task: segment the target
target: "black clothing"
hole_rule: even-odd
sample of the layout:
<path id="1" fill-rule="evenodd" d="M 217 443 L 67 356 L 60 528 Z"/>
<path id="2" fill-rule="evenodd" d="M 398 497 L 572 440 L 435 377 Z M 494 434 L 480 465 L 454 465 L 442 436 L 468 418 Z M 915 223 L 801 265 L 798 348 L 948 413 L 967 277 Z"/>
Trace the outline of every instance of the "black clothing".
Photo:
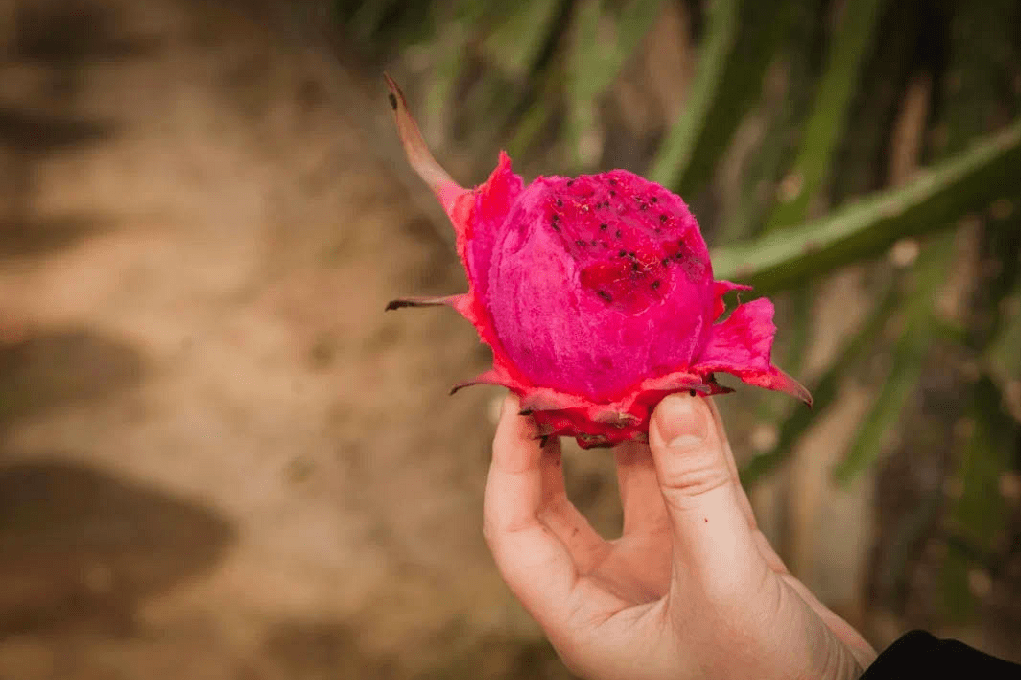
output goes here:
<path id="1" fill-rule="evenodd" d="M 951 639 L 939 639 L 926 632 L 918 630 L 910 632 L 897 640 L 881 654 L 865 672 L 860 680 L 891 680 L 903 678 L 974 678 L 978 680 L 1021 680 L 1021 665 L 995 658 L 972 648 L 959 641 Z"/>

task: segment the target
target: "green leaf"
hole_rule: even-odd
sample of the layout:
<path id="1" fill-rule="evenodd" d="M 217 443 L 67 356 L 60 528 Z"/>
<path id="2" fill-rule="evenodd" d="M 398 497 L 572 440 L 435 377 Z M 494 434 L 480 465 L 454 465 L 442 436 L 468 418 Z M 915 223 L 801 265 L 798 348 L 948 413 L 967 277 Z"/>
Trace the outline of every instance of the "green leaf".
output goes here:
<path id="1" fill-rule="evenodd" d="M 768 189 L 777 185 L 795 153 L 798 136 L 811 110 L 818 79 L 815 69 L 817 45 L 826 31 L 824 6 L 820 2 L 811 4 L 790 0 L 775 19 L 762 22 L 776 25 L 782 38 L 772 69 L 763 75 L 763 81 L 772 80 L 772 89 L 766 90 L 764 81 L 760 90 L 761 95 L 755 114 L 762 126 L 762 140 L 749 152 L 743 162 L 742 178 L 736 195 L 728 192 L 727 200 L 720 205 L 719 223 L 711 234 L 717 244 L 735 242 L 761 231 L 773 203 L 773 192 Z M 700 173 L 697 157 L 689 168 L 685 186 L 696 187 Z M 719 119 L 714 111 L 712 125 L 705 136 L 710 139 Z M 754 20 L 754 12 L 742 13 L 743 25 Z M 728 101 L 729 79 L 720 98 L 720 104 Z M 771 3 L 753 3 L 754 8 L 771 10 Z M 745 42 L 742 36 L 739 53 L 744 53 Z M 726 122 L 726 112 L 721 112 L 722 121 Z"/>
<path id="2" fill-rule="evenodd" d="M 945 234 L 929 243 L 920 255 L 911 272 L 912 293 L 902 308 L 904 328 L 893 347 L 889 372 L 877 398 L 866 415 L 851 446 L 834 470 L 835 481 L 840 485 L 845 486 L 877 459 L 885 445 L 888 433 L 896 429 L 904 409 L 917 386 L 929 348 L 941 327 L 941 320 L 934 314 L 935 291 L 939 290 L 954 255 L 952 234 Z"/>
<path id="3" fill-rule="evenodd" d="M 528 76 L 535 63 L 560 12 L 562 0 L 521 0 L 516 3 L 509 3 L 503 7 L 513 7 L 512 11 L 501 17 L 495 29 L 485 39 L 482 44 L 482 52 L 506 75 L 519 82 Z"/>
<path id="4" fill-rule="evenodd" d="M 996 555 L 995 538 L 1004 526 L 1005 517 L 1003 500 L 999 493 L 999 478 L 1008 467 L 1017 439 L 1017 426 L 1002 415 L 1000 394 L 991 379 L 984 377 L 964 395 L 963 402 L 968 405 L 967 418 L 964 422 L 965 441 L 954 449 L 958 457 L 956 477 L 960 484 L 960 496 L 950 501 L 948 511 L 950 536 L 948 553 L 942 565 L 941 581 L 946 615 L 961 624 L 974 616 L 977 603 L 972 575 Z M 947 133 L 939 151 L 945 152 L 957 150 L 969 139 L 985 130 L 1003 108 L 1004 98 L 1000 92 L 999 80 L 1011 72 L 1003 56 L 1011 52 L 1011 34 L 1021 7 L 1010 0 L 989 0 L 981 3 L 971 3 L 958 8 L 951 24 L 948 103 L 941 119 Z M 993 322 L 993 339 L 985 355 L 988 365 L 1008 371 L 1020 352 L 1007 326 Z M 1009 278 L 995 276 L 982 279 L 983 293 L 990 296 L 989 302 L 996 305 L 1000 296 L 1010 290 Z M 1017 221 L 1008 220 L 999 226 L 1008 239 L 1012 228 L 1016 239 Z M 1015 201 L 1017 193 L 1015 170 L 1013 191 L 1005 191 L 1003 196 Z M 1016 260 L 1003 262 L 1005 273 L 1016 266 Z M 1000 339 L 1006 340 L 1006 355 L 1000 354 Z M 1010 258 L 1010 247 L 1000 251 L 1000 256 Z"/>
<path id="5" fill-rule="evenodd" d="M 609 12 L 605 0 L 587 0 L 581 3 L 576 19 L 576 32 L 568 59 L 567 86 L 569 113 L 566 136 L 574 151 L 578 155 L 582 139 L 596 124 L 595 109 L 598 99 L 613 82 L 628 59 L 632 57 L 640 42 L 648 32 L 659 13 L 661 0 L 630 0 L 616 14 Z"/>
<path id="6" fill-rule="evenodd" d="M 958 623 L 962 623 L 970 619 L 974 614 L 976 604 L 969 585 L 969 571 L 972 567 L 972 557 L 958 545 L 952 543 L 948 547 L 947 553 L 940 567 L 940 579 L 943 598 L 943 607 L 945 615 L 950 619 Z"/>
<path id="7" fill-rule="evenodd" d="M 846 486 L 870 465 L 879 455 L 890 432 L 896 429 L 903 409 L 914 390 L 921 375 L 923 363 L 930 340 L 926 319 L 917 317 L 910 320 L 907 328 L 894 347 L 891 363 L 891 369 L 876 400 L 869 410 L 849 451 L 834 470 L 834 478 L 839 485 Z"/>
<path id="8" fill-rule="evenodd" d="M 960 484 L 960 496 L 951 501 L 949 512 L 951 536 L 950 549 L 942 569 L 942 585 L 947 612 L 953 619 L 966 620 L 974 610 L 974 597 L 970 587 L 969 571 L 989 562 L 998 549 L 997 541 L 1005 537 L 1007 522 L 1006 504 L 998 489 L 1001 476 L 1010 469 L 1011 453 L 1010 438 L 1015 430 L 1001 410 L 999 392 L 990 380 L 982 379 L 970 390 L 964 440 L 957 465 L 956 477 Z"/>
<path id="9" fill-rule="evenodd" d="M 353 13 L 347 22 L 349 31 L 363 41 L 369 41 L 380 28 L 386 16 L 397 3 L 393 0 L 364 0 Z"/>
<path id="10" fill-rule="evenodd" d="M 785 0 L 777 3 L 747 2 L 740 5 L 740 18 L 736 42 L 741 48 L 729 50 L 722 68 L 720 89 L 706 114 L 706 120 L 712 123 L 705 126 L 695 142 L 687 165 L 678 183 L 680 196 L 694 197 L 710 179 L 738 127 L 753 106 L 760 100 L 768 69 L 783 45 L 792 34 L 796 18 L 800 19 L 804 9 L 796 0 Z"/>
<path id="11" fill-rule="evenodd" d="M 770 451 L 752 458 L 741 472 L 742 482 L 746 484 L 754 483 L 783 463 L 790 454 L 796 441 L 837 398 L 841 381 L 848 368 L 864 356 L 875 344 L 889 318 L 902 300 L 895 282 L 889 287 L 879 303 L 875 305 L 854 336 L 842 348 L 810 390 L 813 396 L 813 408 L 796 408 L 780 428 L 776 444 Z"/>
<path id="12" fill-rule="evenodd" d="M 1000 304 L 1004 318 L 1001 320 L 998 332 L 984 352 L 984 360 L 988 371 L 1004 391 L 1016 390 L 1021 383 L 1021 284 Z"/>
<path id="13" fill-rule="evenodd" d="M 1004 500 L 999 492 L 999 482 L 1002 474 L 1010 468 L 1011 448 L 1004 445 L 1012 429 L 1009 421 L 1001 411 L 999 392 L 990 380 L 982 379 L 973 388 L 969 399 L 967 440 L 961 448 L 957 474 L 961 482 L 961 494 L 951 512 L 959 537 L 979 553 L 987 553 L 993 550 L 999 533 L 1005 526 Z"/>
<path id="14" fill-rule="evenodd" d="M 648 174 L 649 179 L 666 187 L 675 189 L 689 164 L 699 138 L 707 124 L 709 112 L 720 88 L 727 57 L 734 47 L 739 22 L 740 0 L 712 0 L 707 11 L 707 31 L 699 52 L 698 68 L 691 92 L 685 104 L 685 108 L 668 133 L 652 164 Z"/>
<path id="15" fill-rule="evenodd" d="M 899 154 L 899 160 L 914 163 L 921 158 L 923 144 L 903 136 L 905 114 L 916 115 L 918 108 L 925 109 L 927 119 L 929 103 L 919 106 L 918 97 L 928 93 L 923 86 L 932 81 L 930 75 L 919 71 L 916 52 L 919 41 L 932 30 L 916 3 L 890 2 L 884 6 L 872 39 L 873 48 L 863 64 L 860 74 L 858 92 L 850 107 L 844 135 L 834 156 L 836 161 L 826 181 L 826 194 L 830 205 L 838 205 L 852 197 L 860 196 L 872 190 L 902 177 L 905 167 L 893 162 L 891 143 L 897 138 L 899 148 L 915 147 L 908 157 Z M 910 122 L 919 124 L 918 133 L 926 123 L 915 118 Z"/>
<path id="16" fill-rule="evenodd" d="M 801 145 L 790 172 L 798 187 L 798 191 L 778 203 L 766 225 L 767 232 L 802 222 L 808 215 L 811 203 L 822 189 L 832 166 L 832 156 L 844 132 L 853 96 L 857 90 L 860 71 L 869 47 L 882 4 L 882 0 L 849 0 L 842 9 L 843 17 L 835 34 L 825 71 L 821 80 L 812 114 L 807 123 Z"/>
<path id="17" fill-rule="evenodd" d="M 1017 120 L 1005 129 L 989 136 L 965 152 L 919 173 L 915 179 L 901 188 L 880 192 L 841 207 L 825 217 L 741 244 L 714 249 L 713 257 L 714 269 L 720 278 L 750 283 L 762 294 L 792 287 L 821 274 L 882 252 L 900 238 L 932 232 L 953 225 L 956 218 L 995 199 L 1016 194 L 1016 178 L 1021 175 L 1021 120 Z"/>
<path id="18" fill-rule="evenodd" d="M 426 137 L 435 143 L 442 138 L 446 127 L 443 123 L 444 113 L 452 103 L 454 92 L 462 71 L 463 61 L 463 51 L 474 27 L 458 21 L 450 21 L 444 29 L 433 45 L 434 55 L 434 66 L 431 73 L 431 84 L 426 95 L 419 122 Z"/>
<path id="19" fill-rule="evenodd" d="M 827 67 L 822 77 L 813 111 L 806 124 L 807 132 L 802 138 L 800 150 L 790 172 L 799 179 L 800 191 L 793 200 L 778 202 L 766 224 L 767 233 L 805 219 L 811 205 L 822 191 L 824 179 L 828 176 L 838 142 L 844 135 L 853 94 L 857 91 L 860 72 L 883 0 L 851 0 L 843 7 L 843 18 L 832 43 Z M 792 321 L 785 366 L 788 371 L 798 373 L 812 339 L 813 328 L 807 315 L 800 315 Z M 812 282 L 807 282 L 792 293 L 791 304 L 798 308 L 810 307 L 814 294 Z"/>

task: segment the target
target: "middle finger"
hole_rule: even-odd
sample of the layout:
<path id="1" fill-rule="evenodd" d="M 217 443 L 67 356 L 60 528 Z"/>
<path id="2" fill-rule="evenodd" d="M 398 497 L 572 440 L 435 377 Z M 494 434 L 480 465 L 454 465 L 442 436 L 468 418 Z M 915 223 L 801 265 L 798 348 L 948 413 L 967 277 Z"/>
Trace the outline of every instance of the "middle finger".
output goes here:
<path id="1" fill-rule="evenodd" d="M 669 520 L 657 478 L 651 451 L 648 445 L 635 442 L 627 442 L 616 447 L 614 454 L 617 468 L 618 484 L 624 516 L 623 536 L 627 536 L 639 533 L 649 534 L 669 529 Z"/>
<path id="2" fill-rule="evenodd" d="M 539 520 L 561 541 L 571 555 L 579 572 L 583 574 L 589 572 L 604 559 L 610 548 L 609 544 L 599 535 L 584 516 L 569 499 L 566 493 L 562 467 L 561 449 L 558 438 L 552 437 L 543 448 L 540 461 L 541 481 L 541 504 L 537 515 Z"/>

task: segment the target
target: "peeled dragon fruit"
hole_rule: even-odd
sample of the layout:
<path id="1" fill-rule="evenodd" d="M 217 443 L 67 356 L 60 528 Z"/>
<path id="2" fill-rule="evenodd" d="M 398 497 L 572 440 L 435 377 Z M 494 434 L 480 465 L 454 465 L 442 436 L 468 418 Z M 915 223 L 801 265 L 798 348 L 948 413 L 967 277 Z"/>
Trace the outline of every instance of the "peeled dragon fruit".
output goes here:
<path id="1" fill-rule="evenodd" d="M 668 394 L 679 392 L 708 395 L 732 391 L 716 382 L 714 373 L 728 372 L 746 383 L 785 392 L 811 405 L 810 393 L 770 361 L 774 331 L 772 303 L 764 297 L 738 305 L 724 320 L 726 292 L 751 290 L 749 286 L 714 280 L 708 250 L 694 217 L 679 197 L 657 184 L 623 170 L 573 178 L 539 177 L 529 185 L 512 172 L 510 158 L 504 153 L 487 181 L 474 189 L 463 189 L 438 165 L 425 144 L 397 85 L 386 75 L 398 131 L 412 166 L 439 198 L 456 231 L 457 248 L 467 276 L 469 292 L 440 298 L 403 298 L 392 301 L 387 310 L 410 306 L 449 305 L 472 323 L 493 354 L 493 368 L 454 389 L 476 384 L 501 384 L 519 396 L 523 411 L 532 413 L 542 436 L 574 436 L 583 448 L 610 446 L 630 440 L 647 441 L 652 409 Z"/>

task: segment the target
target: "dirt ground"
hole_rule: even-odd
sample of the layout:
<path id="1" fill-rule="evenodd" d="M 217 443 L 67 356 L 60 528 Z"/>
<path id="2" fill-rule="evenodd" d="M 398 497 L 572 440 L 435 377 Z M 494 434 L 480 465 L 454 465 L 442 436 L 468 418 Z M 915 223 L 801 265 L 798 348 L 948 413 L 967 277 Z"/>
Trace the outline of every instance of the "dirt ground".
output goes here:
<path id="1" fill-rule="evenodd" d="M 388 114 L 381 80 L 318 69 L 238 11 L 187 0 L 8 0 L 0 19 L 0 377 L 0 679 L 133 678 L 560 677 L 565 671 L 499 580 L 480 535 L 481 502 L 496 391 L 482 388 L 447 398 L 449 384 L 480 370 L 486 359 L 470 327 L 450 312 L 383 314 L 386 301 L 399 294 L 458 291 L 464 285 L 456 262 L 366 126 L 367 105 Z M 581 498 L 604 492 L 603 475 L 577 475 Z"/>

